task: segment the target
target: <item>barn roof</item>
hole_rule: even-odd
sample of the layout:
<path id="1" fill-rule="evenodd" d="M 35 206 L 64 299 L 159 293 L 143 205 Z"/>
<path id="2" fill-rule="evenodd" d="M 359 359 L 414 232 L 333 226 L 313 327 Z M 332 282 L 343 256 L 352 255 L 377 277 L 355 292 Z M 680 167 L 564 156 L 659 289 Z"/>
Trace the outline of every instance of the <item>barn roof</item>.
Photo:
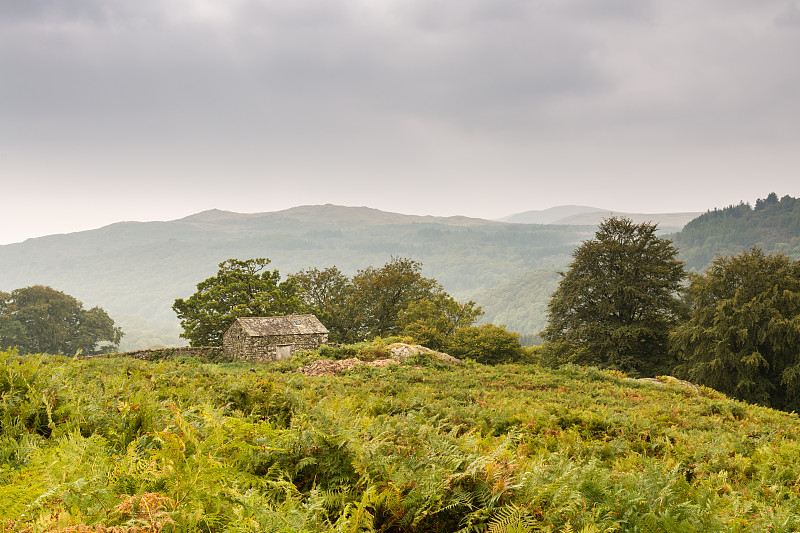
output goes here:
<path id="1" fill-rule="evenodd" d="M 305 314 L 303 315 L 291 315 L 271 317 L 246 317 L 238 318 L 235 323 L 239 323 L 242 327 L 245 333 L 254 337 L 282 335 L 324 334 L 329 332 L 324 325 L 312 314 Z"/>

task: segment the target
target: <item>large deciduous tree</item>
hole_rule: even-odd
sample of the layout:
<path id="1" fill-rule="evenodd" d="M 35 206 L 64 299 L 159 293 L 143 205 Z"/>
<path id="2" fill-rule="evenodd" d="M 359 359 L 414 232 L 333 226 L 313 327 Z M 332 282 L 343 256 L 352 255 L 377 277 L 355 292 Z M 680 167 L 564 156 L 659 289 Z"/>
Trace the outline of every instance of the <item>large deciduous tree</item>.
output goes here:
<path id="1" fill-rule="evenodd" d="M 329 330 L 329 339 L 334 342 L 354 342 L 381 336 L 408 334 L 416 338 L 419 343 L 431 342 L 435 344 L 445 337 L 450 336 L 455 328 L 471 324 L 482 312 L 473 302 L 459 303 L 449 296 L 435 279 L 424 277 L 421 272 L 422 266 L 419 262 L 405 258 L 393 258 L 380 268 L 370 267 L 360 270 L 350 279 L 334 266 L 323 270 L 315 268 L 303 270 L 293 276 L 303 290 L 301 297 L 306 305 L 313 310 Z"/>
<path id="2" fill-rule="evenodd" d="M 237 317 L 266 316 L 276 316 L 306 312 L 300 297 L 300 289 L 294 277 L 281 282 L 279 270 L 264 270 L 271 261 L 265 257 L 245 260 L 229 259 L 219 264 L 218 274 L 197 284 L 197 291 L 188 299 L 176 299 L 173 308 L 181 322 L 184 332 L 180 335 L 188 340 L 192 346 L 217 346 L 222 344 L 223 334 Z"/>
<path id="3" fill-rule="evenodd" d="M 680 361 L 677 371 L 679 375 L 743 400 L 787 410 L 800 410 L 800 263 L 780 253 L 765 255 L 761 249 L 755 247 L 738 255 L 716 258 L 704 273 L 692 275 L 687 297 L 691 312 L 689 320 L 676 329 L 671 336 L 672 349 Z"/>
<path id="4" fill-rule="evenodd" d="M 102 308 L 96 307 L 86 310 L 81 302 L 69 295 L 47 286 L 38 285 L 14 290 L 10 293 L 0 293 L 0 348 L 17 347 L 21 353 L 45 353 L 67 355 L 73 355 L 77 353 L 93 354 L 116 350 L 123 335 L 122 329 L 114 326 L 114 322 Z"/>
<path id="5" fill-rule="evenodd" d="M 574 251 L 572 264 L 562 278 L 548 305 L 548 324 L 540 334 L 548 343 L 551 350 L 561 349 L 569 353 L 575 362 L 616 369 L 636 375 L 653 375 L 670 372 L 672 364 L 667 345 L 668 334 L 680 319 L 683 309 L 680 295 L 685 274 L 684 264 L 677 259 L 677 250 L 670 240 L 656 236 L 657 225 L 648 223 L 635 224 L 630 219 L 613 217 L 602 221 L 593 240 L 586 241 Z"/>
<path id="6" fill-rule="evenodd" d="M 343 342 L 355 340 L 356 318 L 356 311 L 353 304 L 352 284 L 349 277 L 334 266 L 325 269 L 311 268 L 303 270 L 293 275 L 301 290 L 301 300 L 329 330 L 329 341 L 334 342 Z"/>
<path id="7" fill-rule="evenodd" d="M 358 271 L 352 280 L 353 297 L 357 299 L 357 309 L 358 337 L 366 338 L 396 334 L 400 332 L 400 314 L 410 303 L 432 297 L 444 290 L 435 279 L 423 277 L 421 273 L 422 266 L 419 262 L 405 258 L 393 258 L 380 269 L 371 267 Z"/>

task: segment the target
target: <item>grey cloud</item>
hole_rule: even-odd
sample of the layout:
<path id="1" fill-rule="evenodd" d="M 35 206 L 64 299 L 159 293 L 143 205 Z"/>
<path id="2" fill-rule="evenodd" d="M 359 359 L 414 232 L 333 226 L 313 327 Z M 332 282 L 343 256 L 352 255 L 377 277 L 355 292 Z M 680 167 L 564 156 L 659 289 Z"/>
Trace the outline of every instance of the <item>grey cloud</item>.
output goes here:
<path id="1" fill-rule="evenodd" d="M 241 0 L 228 2 L 191 0 L 20 0 L 0 3 L 0 152 L 10 153 L 18 169 L 48 167 L 34 158 L 37 153 L 55 154 L 66 173 L 106 175 L 120 165 L 119 176 L 181 176 L 181 180 L 220 175 L 335 175 L 358 190 L 365 176 L 408 174 L 420 176 L 498 174 L 527 176 L 534 167 L 543 175 L 580 176 L 586 182 L 607 156 L 622 161 L 635 151 L 642 168 L 708 151 L 724 159 L 744 146 L 777 151 L 800 142 L 796 124 L 800 73 L 786 58 L 786 51 L 800 49 L 800 37 L 795 29 L 798 2 L 730 0 L 675 2 L 667 0 L 353 0 Z"/>
<path id="2" fill-rule="evenodd" d="M 604 84 L 588 60 L 586 47 L 549 15 L 539 16 L 527 2 L 498 2 L 445 2 L 434 8 L 419 4 L 398 26 L 377 32 L 370 17 L 360 19 L 343 5 L 335 2 L 244 3 L 227 24 L 174 24 L 174 15 L 166 6 L 147 29 L 114 24 L 110 29 L 99 16 L 85 22 L 85 32 L 58 31 L 58 17 L 67 22 L 77 13 L 101 13 L 100 2 L 75 3 L 69 11 L 46 10 L 52 26 L 33 30 L 3 58 L 10 68 L 24 72 L 7 90 L 16 110 L 29 114 L 46 113 L 51 116 L 73 113 L 90 120 L 94 111 L 105 120 L 116 115 L 151 113 L 168 116 L 185 112 L 213 113 L 210 107 L 241 104 L 259 108 L 294 106 L 309 110 L 333 105 L 358 106 L 373 110 L 421 115 L 461 123 L 499 121 L 532 113 L 550 98 L 584 92 Z M 114 19 L 126 16 L 120 4 L 109 4 L 107 16 Z M 419 21 L 453 19 L 453 24 L 435 27 Z M 142 2 L 139 13 L 151 17 L 158 10 Z M 63 4 L 39 2 L 40 6 Z"/>
<path id="3" fill-rule="evenodd" d="M 780 27 L 800 27 L 800 3 L 796 0 L 786 0 L 784 7 L 779 13 L 776 18 L 776 24 Z"/>

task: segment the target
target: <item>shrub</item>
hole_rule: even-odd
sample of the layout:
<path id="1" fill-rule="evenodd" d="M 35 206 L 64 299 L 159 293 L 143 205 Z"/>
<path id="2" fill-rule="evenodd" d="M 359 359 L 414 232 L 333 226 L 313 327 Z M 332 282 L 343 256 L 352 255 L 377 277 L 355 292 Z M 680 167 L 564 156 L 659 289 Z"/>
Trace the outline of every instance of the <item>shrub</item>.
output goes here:
<path id="1" fill-rule="evenodd" d="M 491 324 L 482 324 L 484 325 L 459 328 L 454 334 L 450 346 L 450 354 L 461 358 L 470 358 L 482 364 L 495 364 L 515 362 L 521 359 L 523 351 L 518 339 L 518 334 L 509 331 L 504 327 Z"/>

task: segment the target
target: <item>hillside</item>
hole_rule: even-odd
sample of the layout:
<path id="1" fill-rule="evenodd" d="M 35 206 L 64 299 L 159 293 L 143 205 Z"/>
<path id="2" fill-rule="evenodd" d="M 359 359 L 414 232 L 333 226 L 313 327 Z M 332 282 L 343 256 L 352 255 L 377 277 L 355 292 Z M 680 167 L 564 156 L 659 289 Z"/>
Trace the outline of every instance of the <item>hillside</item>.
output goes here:
<path id="1" fill-rule="evenodd" d="M 739 253 L 753 246 L 757 246 L 768 252 L 779 251 L 787 254 L 796 259 L 800 258 L 800 200 L 787 195 L 779 199 L 774 192 L 763 199 L 758 199 L 754 208 L 745 203 L 707 212 L 689 223 L 674 237 L 675 244 L 681 249 L 681 258 L 686 261 L 689 268 L 701 270 L 717 255 L 730 255 Z"/>
<path id="2" fill-rule="evenodd" d="M 556 269 L 552 268 L 546 268 L 529 271 L 506 282 L 477 292 L 473 297 L 487 310 L 483 320 L 497 324 L 524 324 L 528 327 L 522 331 L 524 335 L 534 336 L 534 340 L 539 340 L 537 335 L 546 325 L 547 304 L 551 294 L 555 291 L 561 278 Z"/>
<path id="3" fill-rule="evenodd" d="M 84 360 L 0 353 L 0 438 L 0 525 L 11 531 L 192 531 L 383 531 L 399 533 L 471 531 L 704 532 L 796 531 L 800 526 L 800 500 L 797 496 L 800 422 L 798 416 L 735 402 L 711 390 L 672 380 L 632 380 L 618 374 L 569 366 L 555 371 L 532 366 L 450 366 L 419 357 L 399 365 L 380 367 L 359 366 L 339 376 L 312 377 L 290 371 L 315 359 L 314 354 L 273 366 L 211 365 L 188 359 L 150 363 L 126 359 Z"/>
<path id="4" fill-rule="evenodd" d="M 569 222 L 562 225 L 500 222 L 466 217 L 440 217 L 407 215 L 368 208 L 325 205 L 298 207 L 278 212 L 247 214 L 211 210 L 168 222 L 121 222 L 95 230 L 30 239 L 22 243 L 0 246 L 0 291 L 36 284 L 50 285 L 77 297 L 88 306 L 101 305 L 127 333 L 120 347 L 125 350 L 153 346 L 182 344 L 179 325 L 171 306 L 175 298 L 192 295 L 196 283 L 216 273 L 217 264 L 229 258 L 268 257 L 284 276 L 308 267 L 338 266 L 347 275 L 367 266 L 383 264 L 393 256 L 408 257 L 424 263 L 424 275 L 438 279 L 456 298 L 476 300 L 486 312 L 484 320 L 504 325 L 530 338 L 542 329 L 547 300 L 559 281 L 554 271 L 566 268 L 575 245 L 593 236 L 593 223 L 611 212 L 583 206 L 564 206 L 526 215 Z M 689 222 L 680 233 L 671 234 L 690 268 L 701 269 L 717 254 L 732 254 L 754 245 L 800 257 L 800 200 L 772 195 L 752 208 L 747 204 L 712 210 Z M 633 215 L 635 220 L 660 218 L 663 224 L 682 224 L 693 213 L 659 215 Z"/>
<path id="5" fill-rule="evenodd" d="M 216 273 L 218 263 L 230 258 L 268 257 L 284 276 L 310 266 L 324 267 L 335 265 L 348 274 L 371 265 L 381 265 L 394 256 L 408 257 L 424 263 L 424 275 L 438 279 L 448 292 L 459 298 L 471 298 L 479 292 L 501 285 L 532 269 L 563 267 L 576 243 L 590 236 L 592 229 L 574 226 L 540 226 L 503 223 L 464 217 L 426 217 L 383 212 L 375 209 L 326 205 L 301 207 L 273 213 L 243 214 L 214 210 L 167 222 L 121 222 L 96 230 L 31 239 L 22 243 L 0 246 L 0 291 L 36 284 L 47 284 L 74 296 L 88 306 L 99 305 L 106 309 L 126 333 L 120 348 L 130 349 L 158 344 L 172 345 L 178 342 L 179 326 L 171 307 L 175 298 L 190 296 L 198 282 Z M 530 326 L 523 322 L 508 323 L 509 327 L 527 333 Z"/>

